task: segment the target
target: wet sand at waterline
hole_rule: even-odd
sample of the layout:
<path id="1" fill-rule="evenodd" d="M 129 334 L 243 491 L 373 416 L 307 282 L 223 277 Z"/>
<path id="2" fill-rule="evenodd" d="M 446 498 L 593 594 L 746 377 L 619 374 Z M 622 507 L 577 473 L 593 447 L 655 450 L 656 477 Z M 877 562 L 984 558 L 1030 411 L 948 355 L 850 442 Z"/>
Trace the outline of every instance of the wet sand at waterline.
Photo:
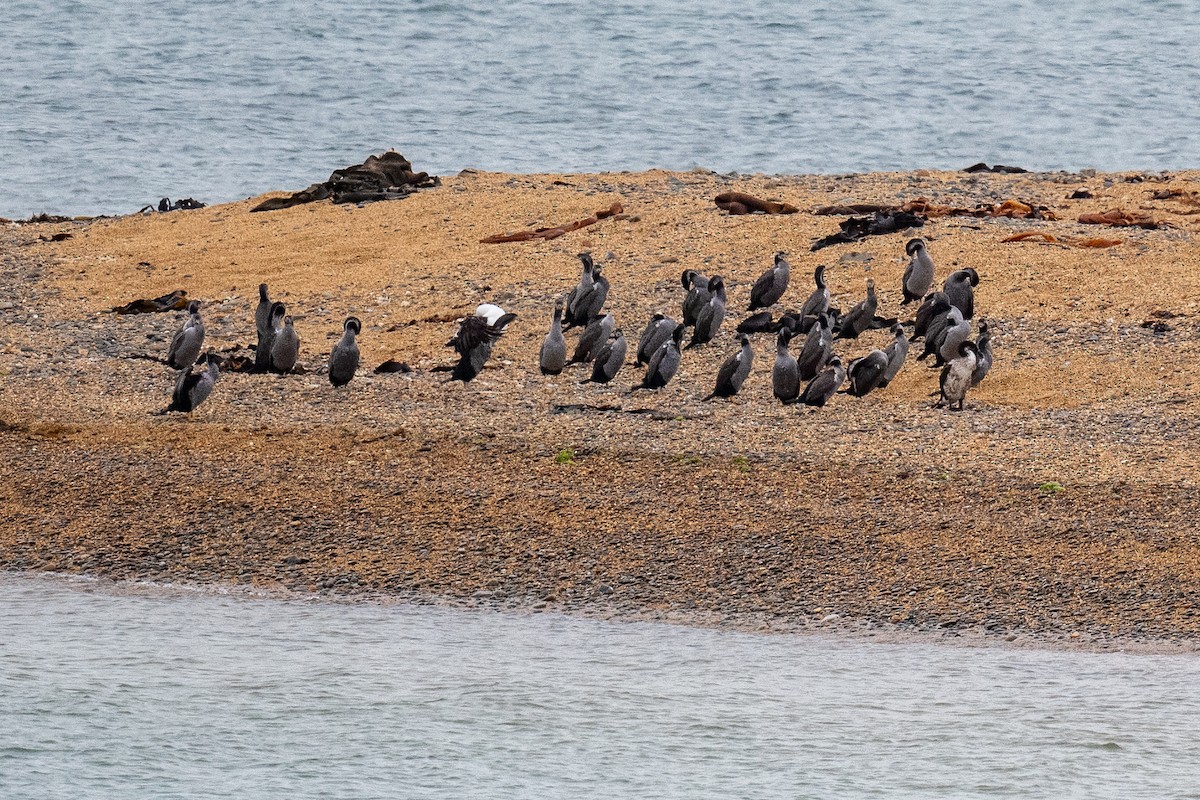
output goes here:
<path id="1" fill-rule="evenodd" d="M 403 200 L 354 207 L 316 203 L 276 212 L 248 213 L 259 199 L 192 211 L 3 229 L 0 332 L 0 566 L 148 581 L 246 585 L 257 589 L 646 617 L 755 629 L 932 632 L 979 639 L 1194 648 L 1200 641 L 1200 571 L 1196 362 L 1200 354 L 1198 174 L 974 175 L 950 172 L 778 177 L 652 172 L 630 174 L 519 175 L 467 172 Z M 847 310 L 875 279 L 882 316 L 913 316 L 899 305 L 904 243 L 913 234 L 926 238 L 941 280 L 958 267 L 979 271 L 975 313 L 993 327 L 996 364 L 959 414 L 931 408 L 938 373 L 911 358 L 892 385 L 861 399 L 840 395 L 819 411 L 781 405 L 770 396 L 774 335 L 757 334 L 751 378 L 733 401 L 702 402 L 734 340 L 754 280 L 782 249 L 792 264 L 792 283 L 776 311 L 803 303 L 816 265 L 826 264 L 834 305 Z M 578 281 L 580 251 L 590 251 L 613 284 L 608 305 L 633 345 L 653 311 L 678 316 L 683 268 L 726 277 L 730 313 L 716 341 L 685 354 L 680 372 L 662 392 L 624 394 L 641 376 L 630 363 L 610 386 L 579 385 L 584 367 L 547 379 L 537 371 L 537 354 L 554 302 Z M 249 353 L 259 281 L 288 306 L 302 341 L 303 375 L 223 374 L 210 399 L 190 415 L 152 416 L 168 404 L 175 372 L 140 355 L 163 356 L 183 313 L 114 316 L 112 306 L 182 288 L 202 302 L 210 349 Z M 1013 198 L 1051 209 L 1058 221 L 957 216 L 932 219 L 921 229 L 810 251 L 843 217 L 811 214 L 818 205 L 904 202 L 919 197 L 966 208 Z M 454 321 L 485 301 L 518 313 L 481 376 L 466 386 L 446 383 Z M 349 314 L 361 317 L 363 367 L 348 387 L 334 391 L 319 370 Z M 549 241 L 480 244 L 487 235 L 572 222 L 616 203 L 624 213 Z M 727 216 L 712 198 L 731 189 L 796 205 L 797 215 Z M 1081 225 L 1077 216 L 1113 208 L 1142 212 L 1170 225 L 1154 230 Z M 1026 231 L 1121 240 L 1107 249 L 1001 240 Z M 887 343 L 886 329 L 837 346 L 845 361 Z M 371 368 L 391 357 L 413 366 L 411 374 L 371 375 Z"/>

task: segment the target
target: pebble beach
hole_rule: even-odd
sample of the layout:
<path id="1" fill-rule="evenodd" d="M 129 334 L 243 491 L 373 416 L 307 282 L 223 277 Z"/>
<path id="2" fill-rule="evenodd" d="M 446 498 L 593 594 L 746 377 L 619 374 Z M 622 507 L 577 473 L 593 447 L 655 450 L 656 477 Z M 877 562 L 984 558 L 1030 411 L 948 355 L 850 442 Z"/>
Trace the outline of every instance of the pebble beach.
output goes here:
<path id="1" fill-rule="evenodd" d="M 765 631 L 816 631 L 1106 649 L 1200 650 L 1199 383 L 1192 367 L 1200 351 L 1200 172 L 974 174 L 926 171 L 834 176 L 775 176 L 682 172 L 516 175 L 467 170 L 403 199 L 357 206 L 321 202 L 250 214 L 263 197 L 188 211 L 0 227 L 0 568 L 363 601 L 397 600 L 667 621 Z M 899 306 L 906 239 L 925 237 L 940 280 L 960 267 L 979 271 L 975 313 L 992 327 L 996 364 L 959 413 L 932 408 L 938 373 L 912 358 L 888 388 L 858 399 L 839 394 L 823 410 L 781 405 L 770 395 L 774 335 L 753 335 L 755 365 L 743 391 L 729 401 L 702 402 L 735 340 L 753 282 L 782 250 L 792 264 L 792 282 L 776 311 L 803 303 L 814 267 L 824 263 L 836 306 L 850 308 L 874 279 L 883 316 L 913 317 Z M 587 367 L 542 377 L 536 359 L 555 301 L 576 283 L 582 251 L 591 252 L 612 283 L 608 306 L 633 342 L 653 312 L 679 315 L 682 269 L 726 276 L 730 314 L 715 341 L 684 354 L 679 374 L 664 390 L 626 395 L 641 373 L 629 363 L 610 386 L 580 385 Z M 223 374 L 210 398 L 192 414 L 164 414 L 176 373 L 160 362 L 185 313 L 114 315 L 114 306 L 180 289 L 202 302 L 209 350 L 248 355 L 260 281 L 287 305 L 301 339 L 302 375 Z M 938 216 L 919 228 L 810 251 L 844 216 L 813 213 L 826 205 L 903 204 L 917 199 L 966 209 L 1011 200 L 1050 211 L 1041 218 Z M 483 373 L 468 385 L 446 382 L 455 322 L 483 302 L 517 313 Z M 346 388 L 334 390 L 320 371 L 349 314 L 362 319 L 362 369 Z M 556 238 L 489 245 L 482 238 L 581 220 L 618 202 L 622 212 Z M 730 216 L 713 199 L 731 190 L 790 204 L 798 214 Z M 1078 218 L 1118 209 L 1154 219 L 1156 228 L 1085 225 Z M 845 362 L 888 342 L 886 328 L 835 347 Z M 411 373 L 372 374 L 388 358 L 409 364 Z M 1077 246 L 1098 236 L 1116 242 L 1106 247 Z"/>

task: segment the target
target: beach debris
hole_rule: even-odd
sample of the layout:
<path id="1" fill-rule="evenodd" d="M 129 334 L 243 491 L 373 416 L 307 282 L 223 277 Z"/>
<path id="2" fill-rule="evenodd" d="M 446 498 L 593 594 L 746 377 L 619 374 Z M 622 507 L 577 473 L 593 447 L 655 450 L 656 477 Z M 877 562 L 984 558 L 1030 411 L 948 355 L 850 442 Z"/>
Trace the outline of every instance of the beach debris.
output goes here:
<path id="1" fill-rule="evenodd" d="M 111 313 L 122 314 L 156 313 L 186 309 L 188 305 L 187 291 L 182 289 L 177 289 L 165 295 L 151 299 L 136 299 L 124 305 L 112 308 Z"/>
<path id="2" fill-rule="evenodd" d="M 543 240 L 549 240 L 557 238 L 569 232 L 592 225 L 604 219 L 617 217 L 623 213 L 623 205 L 619 202 L 614 202 L 609 208 L 600 210 L 585 218 L 563 225 L 537 228 L 513 233 L 503 233 L 494 235 L 481 239 L 479 243 L 504 243 L 529 241 L 538 239 Z"/>
<path id="3" fill-rule="evenodd" d="M 181 199 L 173 202 L 167 197 L 163 197 L 159 202 L 156 209 L 154 205 L 148 205 L 141 208 L 137 213 L 152 213 L 156 211 L 162 213 L 178 210 L 192 210 L 205 208 L 207 204 L 190 198 Z"/>
<path id="4" fill-rule="evenodd" d="M 1041 231 L 1027 231 L 1022 233 L 1007 237 L 1001 240 L 1001 243 L 1006 243 L 1026 241 L 1036 241 L 1061 244 L 1075 247 L 1090 248 L 1107 248 L 1122 244 L 1124 240 L 1097 238 L 1078 238 L 1062 236 L 1056 236 L 1050 233 Z"/>
<path id="5" fill-rule="evenodd" d="M 1153 219 L 1150 215 L 1118 209 L 1111 209 L 1101 213 L 1090 213 L 1080 215 L 1078 222 L 1086 224 L 1098 224 L 1119 227 L 1138 227 L 1146 229 L 1157 229 L 1168 226 L 1167 224 Z"/>
<path id="6" fill-rule="evenodd" d="M 1030 171 L 1021 167 L 996 164 L 990 167 L 984 162 L 979 162 L 970 166 L 963 168 L 962 172 L 973 173 L 987 172 L 990 173 L 1011 174 L 1027 173 Z"/>
<path id="7" fill-rule="evenodd" d="M 875 211 L 871 216 L 850 217 L 839 224 L 840 232 L 819 239 L 812 244 L 811 250 L 815 251 L 832 245 L 857 242 L 868 236 L 894 233 L 925 225 L 925 218 L 915 213 L 903 210 L 889 211 Z"/>
<path id="8" fill-rule="evenodd" d="M 407 363 L 398 361 L 390 358 L 375 368 L 373 372 L 377 374 L 410 373 L 413 369 Z"/>
<path id="9" fill-rule="evenodd" d="M 1081 199 L 1091 199 L 1095 196 L 1088 189 L 1077 189 L 1065 199 L 1072 199 L 1070 200 Z"/>
<path id="10" fill-rule="evenodd" d="M 799 209 L 789 204 L 772 200 L 764 200 L 749 194 L 734 191 L 717 195 L 714 199 L 717 206 L 731 215 L 742 215 L 756 213 L 772 215 L 798 213 Z"/>
<path id="11" fill-rule="evenodd" d="M 269 198 L 250 210 L 254 212 L 278 210 L 330 198 L 335 203 L 361 203 L 404 198 L 418 189 L 440 185 L 440 179 L 425 172 L 413 173 L 411 162 L 392 149 L 378 156 L 371 155 L 362 164 L 335 170 L 327 181 L 312 185 L 287 197 Z"/>

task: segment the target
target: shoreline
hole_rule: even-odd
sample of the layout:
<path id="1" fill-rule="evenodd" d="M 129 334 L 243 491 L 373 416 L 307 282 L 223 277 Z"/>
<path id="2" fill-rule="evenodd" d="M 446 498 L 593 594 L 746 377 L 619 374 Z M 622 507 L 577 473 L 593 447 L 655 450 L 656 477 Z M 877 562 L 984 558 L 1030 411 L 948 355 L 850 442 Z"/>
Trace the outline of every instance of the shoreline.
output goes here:
<path id="1" fill-rule="evenodd" d="M 1200 649 L 1200 547 L 1193 541 L 1200 504 L 1197 381 L 1173 365 L 1200 355 L 1200 220 L 1183 201 L 1200 188 L 1197 172 L 1152 182 L 1121 175 L 895 173 L 848 176 L 730 176 L 656 171 L 534 176 L 470 172 L 400 200 L 352 208 L 318 204 L 249 215 L 251 201 L 158 215 L 5 228 L 0 234 L 5 279 L 0 290 L 0 568 L 317 594 L 400 596 L 604 614 L 611 608 L 715 627 L 869 627 L 879 635 L 1002 643 L 1010 636 L 1073 647 L 1072 634 L 1096 649 Z M 1058 220 L 931 218 L 922 229 L 943 275 L 967 263 L 980 269 L 978 308 L 997 330 L 997 365 L 958 415 L 928 409 L 937 374 L 910 361 L 889 389 L 858 399 L 840 396 L 818 413 L 781 406 L 770 397 L 771 336 L 754 336 L 755 368 L 744 392 L 729 403 L 701 403 L 742 319 L 749 286 L 778 249 L 788 250 L 794 278 L 783 305 L 801 301 L 814 264 L 829 264 L 835 300 L 846 308 L 873 276 L 888 316 L 896 314 L 905 232 L 809 252 L 841 217 L 812 214 L 818 204 L 906 202 L 921 197 L 954 206 L 1016 198 L 1053 209 Z M 638 372 L 626 366 L 612 388 L 579 386 L 574 372 L 552 381 L 537 374 L 536 355 L 554 299 L 575 283 L 581 250 L 597 253 L 614 283 L 610 306 L 634 339 L 651 312 L 678 307 L 680 270 L 697 268 L 730 276 L 730 316 L 716 341 L 687 355 L 677 381 L 657 394 L 625 397 Z M 165 350 L 180 315 L 114 316 L 107 308 L 181 288 L 203 300 L 212 347 L 243 349 L 253 333 L 253 286 L 269 282 L 298 317 L 306 376 L 224 375 L 210 400 L 190 416 L 151 417 L 167 403 L 173 372 L 140 356 Z M 482 375 L 468 386 L 449 385 L 432 368 L 447 362 L 454 318 L 489 300 L 519 313 Z M 315 371 L 347 313 L 362 316 L 364 370 L 340 393 Z M 580 219 L 616 201 L 625 213 L 546 242 L 479 244 L 490 235 Z M 793 203 L 799 214 L 728 217 L 713 206 L 712 197 L 730 189 Z M 1098 230 L 1073 218 L 1115 207 L 1155 214 L 1169 228 Z M 1052 242 L 1001 242 L 1018 233 L 1120 237 L 1121 245 L 1093 251 Z M 413 365 L 409 375 L 370 375 L 368 369 L 390 357 Z M 883 343 L 885 332 L 870 332 L 840 351 L 852 357 Z M 1067 200 L 1080 187 L 1094 198 Z"/>

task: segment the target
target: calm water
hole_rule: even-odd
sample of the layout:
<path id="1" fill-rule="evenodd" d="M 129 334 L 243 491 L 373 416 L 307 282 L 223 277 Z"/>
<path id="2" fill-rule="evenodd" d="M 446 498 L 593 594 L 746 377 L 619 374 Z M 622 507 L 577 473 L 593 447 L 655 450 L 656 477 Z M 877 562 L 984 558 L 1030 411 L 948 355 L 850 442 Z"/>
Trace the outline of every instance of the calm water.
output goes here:
<path id="1" fill-rule="evenodd" d="M 398 797 L 576 798 L 581 797 L 929 798 L 1000 797 L 1200 798 L 1200 658 L 983 650 L 919 645 L 876 645 L 803 637 L 745 635 L 648 624 L 622 624 L 413 607 L 358 607 L 207 596 L 122 596 L 95 590 L 88 584 L 3 575 L 0 586 L 0 798 Z"/>
<path id="2" fill-rule="evenodd" d="M 442 175 L 468 166 L 518 172 L 707 167 L 721 171 L 796 173 L 965 166 L 981 159 L 1041 169 L 1171 169 L 1200 166 L 1200 133 L 1193 100 L 1200 81 L 1200 6 L 1190 1 L 1131 4 L 1122 0 L 897 3 L 887 0 L 816 4 L 774 0 L 746 4 L 662 2 L 567 3 L 542 1 L 282 0 L 266 3 L 225 0 L 4 0 L 0 13 L 0 216 L 19 217 L 35 212 L 127 213 L 166 195 L 219 202 L 326 179 L 332 170 L 394 146 L 421 168 Z"/>

